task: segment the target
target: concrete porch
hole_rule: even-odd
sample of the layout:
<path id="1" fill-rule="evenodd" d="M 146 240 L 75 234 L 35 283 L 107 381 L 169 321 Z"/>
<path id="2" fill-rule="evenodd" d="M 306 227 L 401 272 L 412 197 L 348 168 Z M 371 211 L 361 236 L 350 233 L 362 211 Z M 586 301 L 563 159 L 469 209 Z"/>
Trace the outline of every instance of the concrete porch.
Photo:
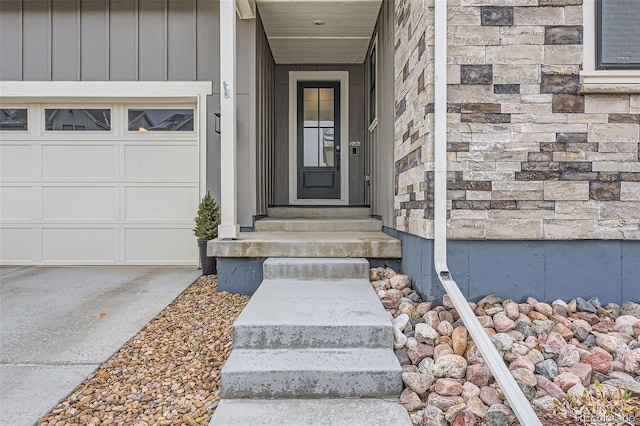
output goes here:
<path id="1" fill-rule="evenodd" d="M 219 239 L 208 241 L 207 254 L 217 258 L 218 277 L 220 290 L 252 295 L 262 281 L 262 264 L 267 257 L 300 258 L 365 258 L 374 263 L 388 262 L 400 259 L 402 254 L 400 241 L 382 231 L 382 221 L 372 217 L 368 207 L 277 207 L 268 209 L 268 217 L 256 221 L 254 232 L 240 232 L 237 240 Z"/>

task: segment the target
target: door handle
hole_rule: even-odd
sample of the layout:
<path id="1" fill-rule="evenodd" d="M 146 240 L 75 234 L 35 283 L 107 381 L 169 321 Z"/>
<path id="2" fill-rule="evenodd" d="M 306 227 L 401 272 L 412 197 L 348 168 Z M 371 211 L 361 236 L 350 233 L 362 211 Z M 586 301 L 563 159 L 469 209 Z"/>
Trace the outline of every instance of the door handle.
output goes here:
<path id="1" fill-rule="evenodd" d="M 340 157 L 341 159 L 340 152 L 341 152 L 339 144 L 338 146 L 337 144 L 335 148 L 336 156 L 336 170 L 339 171 L 340 171 Z"/>

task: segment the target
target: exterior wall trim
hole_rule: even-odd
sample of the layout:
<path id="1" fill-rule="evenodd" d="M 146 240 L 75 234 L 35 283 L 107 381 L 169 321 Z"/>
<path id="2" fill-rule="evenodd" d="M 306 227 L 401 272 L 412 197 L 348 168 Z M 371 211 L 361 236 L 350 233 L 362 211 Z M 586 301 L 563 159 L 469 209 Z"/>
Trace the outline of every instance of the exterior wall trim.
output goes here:
<path id="1" fill-rule="evenodd" d="M 155 100 L 170 99 L 177 102 L 191 101 L 195 100 L 198 116 L 199 176 L 199 194 L 201 199 L 206 193 L 207 125 L 207 105 L 206 96 L 212 94 L 212 82 L 198 81 L 199 82 L 171 81 L 150 82 L 129 81 L 1 81 L 0 86 L 0 102 L 39 102 L 43 100 L 66 102 L 77 100 L 81 102 L 88 100 L 107 99 L 130 100 Z"/>
<path id="2" fill-rule="evenodd" d="M 341 155 L 340 163 L 341 171 L 341 198 L 336 200 L 318 199 L 297 199 L 297 146 L 296 142 L 297 128 L 296 105 L 297 81 L 340 81 L 341 111 L 341 138 L 340 142 L 341 152 L 348 153 L 349 123 L 349 71 L 289 71 L 289 203 L 293 205 L 349 205 L 349 155 Z"/>

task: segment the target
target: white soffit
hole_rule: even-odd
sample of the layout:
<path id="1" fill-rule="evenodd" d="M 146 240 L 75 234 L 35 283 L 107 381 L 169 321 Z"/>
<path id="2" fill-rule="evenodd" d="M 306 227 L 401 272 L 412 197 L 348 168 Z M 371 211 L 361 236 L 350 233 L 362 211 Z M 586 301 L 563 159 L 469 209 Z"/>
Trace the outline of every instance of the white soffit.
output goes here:
<path id="1" fill-rule="evenodd" d="M 257 0 L 257 7 L 276 63 L 284 64 L 292 63 L 363 63 L 377 18 L 382 0 Z M 315 25 L 315 21 L 323 21 L 324 25 Z"/>

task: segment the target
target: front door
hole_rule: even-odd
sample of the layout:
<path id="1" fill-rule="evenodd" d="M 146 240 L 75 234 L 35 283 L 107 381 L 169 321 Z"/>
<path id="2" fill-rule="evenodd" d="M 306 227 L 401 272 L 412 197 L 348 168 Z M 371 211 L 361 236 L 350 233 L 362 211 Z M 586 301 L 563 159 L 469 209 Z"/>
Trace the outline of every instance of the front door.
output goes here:
<path id="1" fill-rule="evenodd" d="M 297 88 L 297 199 L 341 199 L 340 160 L 340 82 L 336 81 L 327 82 L 298 81 Z"/>

